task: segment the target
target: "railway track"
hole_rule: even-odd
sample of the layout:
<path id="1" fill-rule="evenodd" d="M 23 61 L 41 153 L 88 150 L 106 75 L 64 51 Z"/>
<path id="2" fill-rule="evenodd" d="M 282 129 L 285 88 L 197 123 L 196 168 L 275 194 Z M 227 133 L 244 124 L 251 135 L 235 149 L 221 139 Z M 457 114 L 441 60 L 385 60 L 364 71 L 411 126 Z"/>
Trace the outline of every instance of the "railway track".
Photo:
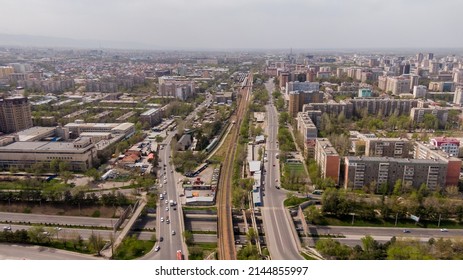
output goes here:
<path id="1" fill-rule="evenodd" d="M 233 231 L 232 212 L 232 203 L 231 199 L 233 167 L 237 146 L 239 131 L 248 103 L 249 97 L 249 92 L 252 87 L 252 76 L 250 73 L 247 82 L 248 87 L 243 87 L 241 91 L 241 97 L 235 117 L 235 126 L 231 129 L 230 134 L 232 144 L 227 147 L 227 152 L 223 163 L 219 186 L 218 201 L 218 244 L 219 258 L 223 260 L 232 260 L 236 259 L 235 243 Z"/>

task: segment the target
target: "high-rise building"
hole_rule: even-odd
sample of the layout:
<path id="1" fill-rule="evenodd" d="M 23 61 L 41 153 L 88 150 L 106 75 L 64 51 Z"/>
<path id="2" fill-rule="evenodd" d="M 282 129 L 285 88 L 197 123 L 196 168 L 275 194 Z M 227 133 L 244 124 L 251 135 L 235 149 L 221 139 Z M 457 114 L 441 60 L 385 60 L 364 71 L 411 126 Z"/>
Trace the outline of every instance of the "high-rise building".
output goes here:
<path id="1" fill-rule="evenodd" d="M 366 98 L 371 97 L 372 97 L 372 90 L 369 88 L 362 88 L 358 90 L 358 97 Z"/>
<path id="2" fill-rule="evenodd" d="M 406 158 L 410 157 L 410 152 L 413 148 L 412 144 L 406 139 L 398 138 L 371 138 L 365 137 L 364 140 L 366 144 L 365 149 L 365 155 L 368 156 L 385 157 Z"/>
<path id="3" fill-rule="evenodd" d="M 463 69 L 456 69 L 458 70 L 454 70 L 454 74 L 453 81 L 457 84 L 462 84 L 463 86 Z"/>
<path id="4" fill-rule="evenodd" d="M 15 132 L 29 128 L 33 126 L 31 113 L 31 109 L 30 104 L 27 97 L 19 96 L 13 96 L 1 99 L 0 100 L 0 131 L 6 133 L 11 133 Z"/>
<path id="5" fill-rule="evenodd" d="M 289 73 L 287 72 L 281 72 L 279 78 L 279 84 L 280 88 L 285 87 L 289 80 Z"/>
<path id="6" fill-rule="evenodd" d="M 437 148 L 431 145 L 418 142 L 416 142 L 415 151 L 415 159 L 428 159 L 436 161 L 444 161 L 447 165 L 446 171 L 444 172 L 445 180 L 441 184 L 441 186 L 458 186 L 461 166 L 462 162 L 459 158 L 452 156 Z"/>
<path id="7" fill-rule="evenodd" d="M 434 59 L 434 54 L 432 53 L 428 53 L 427 55 L 427 59 L 430 60 Z"/>
<path id="8" fill-rule="evenodd" d="M 441 137 L 435 137 L 430 140 L 430 144 L 439 149 L 443 151 L 451 156 L 458 156 L 459 152 L 460 141 L 459 140 L 455 138 Z"/>
<path id="9" fill-rule="evenodd" d="M 416 59 L 418 63 L 421 63 L 423 61 L 424 57 L 423 53 L 419 53 L 416 55 Z"/>
<path id="10" fill-rule="evenodd" d="M 461 105 L 463 105 L 463 86 L 457 86 L 455 91 L 453 103 Z"/>
<path id="11" fill-rule="evenodd" d="M 422 85 L 418 85 L 413 87 L 413 94 L 414 98 L 425 98 L 426 96 L 427 90 L 426 86 Z"/>
<path id="12" fill-rule="evenodd" d="M 446 186 L 447 162 L 437 159 L 417 159 L 399 158 L 377 157 L 357 157 L 349 156 L 345 158 L 345 177 L 344 188 L 359 189 L 372 184 L 378 189 L 384 185 L 386 185 L 390 191 L 397 180 L 401 180 L 403 184 L 409 185 L 417 189 L 423 184 L 433 191 Z"/>
<path id="13" fill-rule="evenodd" d="M 321 176 L 324 178 L 332 178 L 334 182 L 337 186 L 339 183 L 340 161 L 340 156 L 331 144 L 329 140 L 325 138 L 319 138 L 316 140 L 315 151 L 315 159 L 320 169 Z"/>
<path id="14" fill-rule="evenodd" d="M 317 91 L 291 91 L 290 93 L 289 91 L 289 96 L 288 109 L 290 116 L 295 117 L 297 117 L 297 113 L 301 111 L 302 111 L 303 107 L 304 104 L 315 103 L 319 103 L 323 102 L 323 92 Z"/>
<path id="15" fill-rule="evenodd" d="M 321 85 L 317 82 L 311 82 L 305 81 L 307 82 L 300 82 L 296 81 L 294 82 L 290 82 L 286 83 L 286 94 L 289 94 L 289 92 L 294 91 L 318 91 L 320 86 Z"/>
<path id="16" fill-rule="evenodd" d="M 399 77 L 388 77 L 388 79 L 386 91 L 390 92 L 395 95 L 397 95 L 403 93 L 409 93 L 410 91 L 410 84 L 411 80 L 406 77 L 401 76 Z"/>

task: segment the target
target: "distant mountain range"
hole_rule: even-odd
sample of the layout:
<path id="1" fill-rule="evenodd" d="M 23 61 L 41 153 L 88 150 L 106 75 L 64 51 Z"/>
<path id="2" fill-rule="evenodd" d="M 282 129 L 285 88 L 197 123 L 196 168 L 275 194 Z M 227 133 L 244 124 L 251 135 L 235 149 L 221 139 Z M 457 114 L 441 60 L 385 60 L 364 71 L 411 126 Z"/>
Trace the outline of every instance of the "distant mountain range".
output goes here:
<path id="1" fill-rule="evenodd" d="M 33 47 L 56 47 L 79 48 L 105 48 L 128 49 L 144 49 L 155 50 L 162 49 L 161 47 L 137 42 L 114 41 L 102 40 L 76 39 L 44 36 L 11 34 L 4 34 L 0 33 L 0 46 L 10 46 Z"/>

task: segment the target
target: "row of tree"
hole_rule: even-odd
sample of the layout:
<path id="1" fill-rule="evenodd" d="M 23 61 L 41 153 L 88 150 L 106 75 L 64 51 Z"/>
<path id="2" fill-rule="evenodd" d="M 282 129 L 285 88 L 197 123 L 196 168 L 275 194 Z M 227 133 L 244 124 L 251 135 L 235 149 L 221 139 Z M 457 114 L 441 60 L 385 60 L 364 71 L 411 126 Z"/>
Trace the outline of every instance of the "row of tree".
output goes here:
<path id="1" fill-rule="evenodd" d="M 339 217 L 343 217 L 351 215 L 352 213 L 364 220 L 373 220 L 378 218 L 387 219 L 393 219 L 398 218 L 403 219 L 407 218 L 410 214 L 421 217 L 422 220 L 429 221 L 435 221 L 447 219 L 455 219 L 459 222 L 463 222 L 463 201 L 450 194 L 444 194 L 437 192 L 429 192 L 425 186 L 418 190 L 414 190 L 408 193 L 393 194 L 388 196 L 363 196 L 344 190 L 332 188 L 327 188 L 322 197 L 321 215 L 332 215 Z M 321 217 L 320 214 L 314 213 L 318 210 L 312 209 L 307 213 L 309 217 Z M 311 222 L 317 223 L 317 219 L 313 218 Z"/>
<path id="2" fill-rule="evenodd" d="M 361 245 L 357 245 L 352 248 L 346 245 L 342 244 L 338 241 L 330 238 L 318 240 L 315 247 L 326 259 L 349 260 L 383 260 L 385 259 L 392 260 L 459 260 L 463 259 L 463 240 L 453 240 L 440 238 L 436 240 L 432 238 L 427 242 L 421 242 L 415 239 L 398 239 L 394 237 L 389 241 L 383 244 L 380 243 L 370 236 L 366 236 L 361 239 Z"/>

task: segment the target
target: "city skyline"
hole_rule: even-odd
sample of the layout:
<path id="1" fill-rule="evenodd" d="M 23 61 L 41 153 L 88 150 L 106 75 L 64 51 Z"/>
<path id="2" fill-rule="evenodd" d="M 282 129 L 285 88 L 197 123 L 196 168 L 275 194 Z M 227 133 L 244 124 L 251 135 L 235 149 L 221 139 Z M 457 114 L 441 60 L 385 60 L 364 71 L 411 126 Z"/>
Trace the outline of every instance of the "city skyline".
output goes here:
<path id="1" fill-rule="evenodd" d="M 433 1 L 407 1 L 395 0 L 386 2 L 361 0 L 341 1 L 337 0 L 327 1 L 312 0 L 268 1 L 259 0 L 217 1 L 204 0 L 194 1 L 177 0 L 171 1 L 149 1 L 139 0 L 127 2 L 122 0 L 110 1 L 105 0 L 95 1 L 84 0 L 74 1 L 64 1 L 50 0 L 42 1 L 22 0 L 2 3 L 7 12 L 0 20 L 2 27 L 0 34 L 3 44 L 32 45 L 66 47 L 162 49 L 282 49 L 288 48 L 301 49 L 316 49 L 327 48 L 331 49 L 354 48 L 366 49 L 411 48 L 431 49 L 438 48 L 463 48 L 463 38 L 458 36 L 458 13 L 463 7 L 463 3 L 457 0 Z M 33 37 L 23 41 L 12 35 L 27 35 Z M 445 12 L 445 20 L 436 20 L 441 10 Z"/>

